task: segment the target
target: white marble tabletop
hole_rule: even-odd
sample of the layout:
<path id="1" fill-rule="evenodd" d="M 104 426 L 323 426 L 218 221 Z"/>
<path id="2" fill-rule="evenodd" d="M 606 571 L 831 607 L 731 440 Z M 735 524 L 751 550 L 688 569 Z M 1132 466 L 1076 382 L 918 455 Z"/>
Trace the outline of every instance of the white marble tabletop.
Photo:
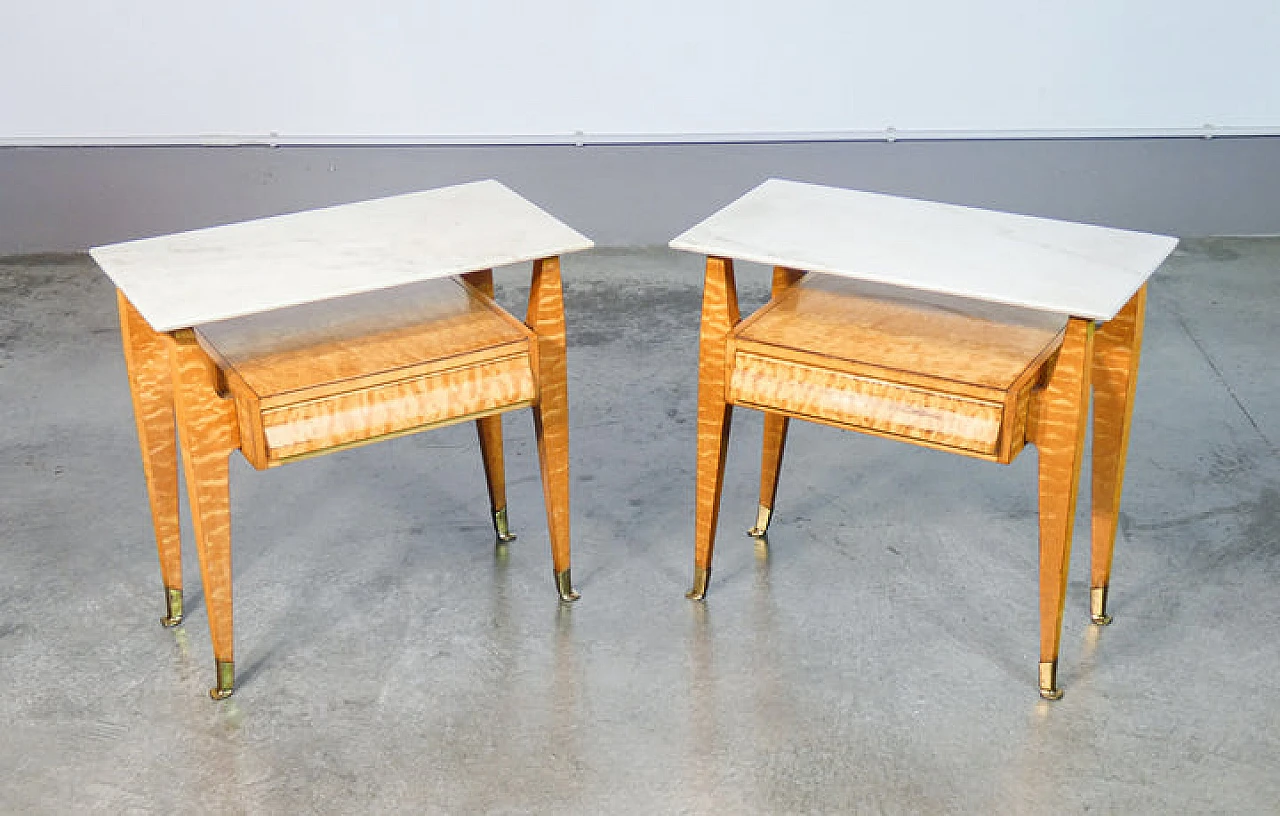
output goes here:
<path id="1" fill-rule="evenodd" d="M 1175 248 L 1177 238 L 912 199 L 770 179 L 670 242 L 675 249 L 809 271 L 826 272 L 880 283 L 1102 320 L 1112 318 Z"/>
<path id="2" fill-rule="evenodd" d="M 93 248 L 91 255 L 155 330 L 167 331 L 228 318 L 587 249 L 593 242 L 496 181 L 489 180 Z"/>

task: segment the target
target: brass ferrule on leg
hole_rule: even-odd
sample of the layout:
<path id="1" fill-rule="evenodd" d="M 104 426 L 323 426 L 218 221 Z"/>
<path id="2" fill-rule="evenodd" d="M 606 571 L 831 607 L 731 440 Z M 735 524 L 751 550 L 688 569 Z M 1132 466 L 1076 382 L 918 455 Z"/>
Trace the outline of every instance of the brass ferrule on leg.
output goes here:
<path id="1" fill-rule="evenodd" d="M 1039 695 L 1046 700 L 1058 700 L 1064 695 L 1057 685 L 1057 660 L 1039 663 Z"/>
<path id="2" fill-rule="evenodd" d="M 1109 625 L 1112 621 L 1112 616 L 1107 614 L 1106 610 L 1108 593 L 1108 587 L 1093 587 L 1090 591 L 1090 614 L 1092 623 L 1096 625 Z"/>
<path id="3" fill-rule="evenodd" d="M 771 508 L 759 504 L 755 526 L 747 531 L 747 535 L 754 538 L 762 538 L 766 537 L 771 518 L 772 512 Z"/>
<path id="4" fill-rule="evenodd" d="M 709 568 L 699 566 L 695 566 L 693 587 L 686 594 L 686 598 L 693 600 L 704 600 L 707 590 L 709 582 Z"/>
<path id="5" fill-rule="evenodd" d="M 515 540 L 517 536 L 509 531 L 508 512 L 505 506 L 501 508 L 493 511 L 493 523 L 498 542 L 507 543 Z"/>
<path id="6" fill-rule="evenodd" d="M 233 661 L 215 660 L 216 666 L 217 685 L 209 691 L 211 699 L 218 700 L 226 699 L 233 694 L 235 674 Z"/>
<path id="7" fill-rule="evenodd" d="M 166 588 L 166 599 L 167 615 L 161 619 L 162 626 L 169 628 L 176 626 L 182 622 L 184 617 L 183 602 L 183 589 Z"/>
<path id="8" fill-rule="evenodd" d="M 572 588 L 571 569 L 566 569 L 562 571 L 555 573 L 555 579 L 557 588 L 561 601 L 568 602 L 572 602 L 580 599 L 580 594 Z"/>

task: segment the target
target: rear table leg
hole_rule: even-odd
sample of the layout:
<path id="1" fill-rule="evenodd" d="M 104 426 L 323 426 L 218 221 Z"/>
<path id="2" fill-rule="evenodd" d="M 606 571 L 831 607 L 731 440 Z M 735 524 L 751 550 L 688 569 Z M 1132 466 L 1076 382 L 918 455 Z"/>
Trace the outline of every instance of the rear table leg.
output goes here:
<path id="1" fill-rule="evenodd" d="M 479 418 L 476 424 L 490 500 L 493 524 L 498 542 L 507 543 L 518 538 L 509 528 L 505 483 L 505 474 L 501 415 Z"/>
<path id="2" fill-rule="evenodd" d="M 509 530 L 505 484 L 505 473 L 501 415 L 495 415 L 475 420 L 490 501 L 491 515 L 498 543 L 508 543 L 518 537 Z M 494 293 L 492 270 L 485 269 L 463 274 L 463 279 L 487 297 L 493 299 Z"/>
<path id="3" fill-rule="evenodd" d="M 774 508 L 789 421 L 788 416 L 772 413 L 765 413 L 764 425 L 760 496 L 756 522 L 754 527 L 748 531 L 748 535 L 755 538 L 765 538 Z"/>
<path id="4" fill-rule="evenodd" d="M 764 422 L 760 496 L 755 526 L 746 533 L 753 538 L 766 538 L 768 529 L 773 513 L 789 422 L 789 418 L 783 415 L 766 412 Z M 771 298 L 775 299 L 805 276 L 804 272 L 783 267 L 774 267 Z"/>

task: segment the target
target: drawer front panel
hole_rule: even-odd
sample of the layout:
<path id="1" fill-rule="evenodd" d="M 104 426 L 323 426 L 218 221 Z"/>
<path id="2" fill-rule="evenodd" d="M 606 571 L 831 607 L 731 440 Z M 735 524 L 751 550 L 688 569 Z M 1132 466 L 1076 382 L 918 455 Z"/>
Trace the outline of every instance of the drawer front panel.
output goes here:
<path id="1" fill-rule="evenodd" d="M 827 422 L 970 451 L 987 457 L 996 455 L 1004 411 L 1003 405 L 788 361 L 782 361 L 742 352 L 736 354 L 727 397 L 732 402 Z"/>
<path id="2" fill-rule="evenodd" d="M 401 381 L 372 385 L 346 392 L 262 411 L 262 424 L 266 455 L 271 463 L 339 446 L 533 403 L 537 392 L 528 355 L 522 354 L 480 364 L 423 375 Z"/>

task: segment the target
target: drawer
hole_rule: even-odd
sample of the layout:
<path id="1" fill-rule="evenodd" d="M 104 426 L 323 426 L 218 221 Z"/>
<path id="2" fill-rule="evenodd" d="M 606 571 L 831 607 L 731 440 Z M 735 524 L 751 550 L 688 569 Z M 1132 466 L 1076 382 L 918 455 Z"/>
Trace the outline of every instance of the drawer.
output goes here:
<path id="1" fill-rule="evenodd" d="M 740 324 L 729 339 L 728 400 L 737 404 L 885 436 L 1004 463 L 1011 462 L 1025 443 L 1031 393 L 1042 384 L 1061 346 L 1066 317 L 1010 307 L 811 274 Z"/>
<path id="2" fill-rule="evenodd" d="M 532 331 L 484 294 L 456 279 L 445 279 L 327 301 L 197 327 L 197 337 L 219 366 L 235 403 L 243 453 L 255 467 L 263 468 L 301 457 L 531 405 L 537 398 Z"/>
<path id="3" fill-rule="evenodd" d="M 786 360 L 773 359 L 741 351 L 734 356 L 727 397 L 733 403 L 787 415 L 963 451 L 991 458 L 996 457 L 1005 418 L 1005 404 L 927 389 Z"/>
<path id="4" fill-rule="evenodd" d="M 269 465 L 315 453 L 469 419 L 510 409 L 532 405 L 537 391 L 528 357 L 523 355 L 375 386 L 261 411 L 260 423 L 256 423 L 262 438 L 256 441 Z"/>

